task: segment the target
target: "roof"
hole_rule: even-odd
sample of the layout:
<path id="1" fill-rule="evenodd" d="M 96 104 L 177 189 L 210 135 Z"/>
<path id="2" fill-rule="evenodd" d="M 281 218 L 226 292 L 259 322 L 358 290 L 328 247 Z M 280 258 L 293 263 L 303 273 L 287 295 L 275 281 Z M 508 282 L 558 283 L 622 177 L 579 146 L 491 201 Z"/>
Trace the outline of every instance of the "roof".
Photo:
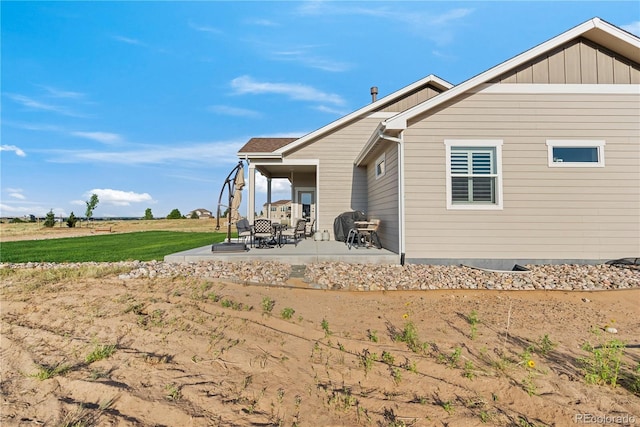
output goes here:
<path id="1" fill-rule="evenodd" d="M 286 138 L 262 137 L 264 138 L 251 138 L 239 151 L 239 153 L 271 153 L 288 144 L 298 139 L 290 137 Z"/>
<path id="2" fill-rule="evenodd" d="M 271 202 L 271 205 L 285 205 L 291 203 L 291 200 L 289 199 L 281 199 L 283 200 L 274 201 L 276 202 Z M 264 203 L 264 205 L 267 205 L 267 203 Z"/>
<path id="3" fill-rule="evenodd" d="M 282 154 L 324 134 L 328 133 L 350 121 L 371 113 L 382 106 L 402 97 L 421 87 L 430 85 L 444 91 L 449 89 L 454 86 L 450 83 L 434 75 L 430 75 L 399 90 L 365 106 L 351 113 L 300 138 L 251 138 L 238 152 L 239 157 L 243 157 L 242 154 L 267 154 L 278 155 L 275 157 L 282 157 Z"/>

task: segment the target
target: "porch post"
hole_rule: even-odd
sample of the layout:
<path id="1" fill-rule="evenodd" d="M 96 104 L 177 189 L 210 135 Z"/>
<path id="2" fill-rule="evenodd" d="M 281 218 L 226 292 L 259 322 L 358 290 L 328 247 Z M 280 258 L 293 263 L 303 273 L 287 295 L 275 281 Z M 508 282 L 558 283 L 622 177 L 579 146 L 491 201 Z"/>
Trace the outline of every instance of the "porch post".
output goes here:
<path id="1" fill-rule="evenodd" d="M 267 218 L 271 219 L 271 196 L 272 182 L 272 178 L 268 177 L 267 180 Z"/>
<path id="2" fill-rule="evenodd" d="M 248 212 L 247 213 L 247 217 L 250 224 L 253 224 L 255 219 L 255 166 L 252 164 L 250 164 L 248 173 L 249 187 L 247 205 Z"/>

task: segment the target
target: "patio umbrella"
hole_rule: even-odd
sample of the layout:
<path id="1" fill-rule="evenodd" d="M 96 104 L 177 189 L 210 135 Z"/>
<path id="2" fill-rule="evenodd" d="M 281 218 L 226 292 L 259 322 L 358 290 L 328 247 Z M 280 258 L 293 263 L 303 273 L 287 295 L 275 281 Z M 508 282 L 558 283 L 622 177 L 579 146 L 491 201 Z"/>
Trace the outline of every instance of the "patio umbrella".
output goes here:
<path id="1" fill-rule="evenodd" d="M 242 199 L 242 190 L 245 185 L 244 176 L 244 168 L 240 167 L 237 172 L 235 177 L 234 184 L 234 192 L 230 207 L 231 211 L 231 222 L 236 223 L 240 218 L 239 209 Z"/>

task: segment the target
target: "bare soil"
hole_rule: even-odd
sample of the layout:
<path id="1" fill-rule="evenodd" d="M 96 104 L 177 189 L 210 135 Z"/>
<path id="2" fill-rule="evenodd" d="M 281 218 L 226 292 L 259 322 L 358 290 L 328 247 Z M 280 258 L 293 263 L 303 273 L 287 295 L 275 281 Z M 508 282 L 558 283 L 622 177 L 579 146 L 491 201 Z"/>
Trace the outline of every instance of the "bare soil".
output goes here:
<path id="1" fill-rule="evenodd" d="M 120 280 L 116 272 L 104 277 L 54 277 L 1 271 L 0 420 L 1 426 L 61 425 L 104 426 L 470 426 L 574 426 L 588 420 L 602 421 L 595 424 L 632 425 L 640 423 L 639 373 L 633 372 L 640 363 L 640 290 L 588 292 L 538 291 L 425 291 L 356 292 L 307 289 L 300 283 L 289 287 L 257 286 L 205 281 L 193 278 Z M 583 359 L 594 361 L 593 353 L 582 348 L 586 341 L 597 347 L 615 340 L 624 341 L 618 386 L 586 383 Z M 414 327 L 414 349 L 399 339 Z M 102 360 L 90 360 L 105 347 L 113 352 Z M 604 332 L 606 326 L 616 327 L 617 335 Z M 545 334 L 553 345 L 542 345 Z M 283 312 L 293 312 L 290 318 L 283 318 Z"/>

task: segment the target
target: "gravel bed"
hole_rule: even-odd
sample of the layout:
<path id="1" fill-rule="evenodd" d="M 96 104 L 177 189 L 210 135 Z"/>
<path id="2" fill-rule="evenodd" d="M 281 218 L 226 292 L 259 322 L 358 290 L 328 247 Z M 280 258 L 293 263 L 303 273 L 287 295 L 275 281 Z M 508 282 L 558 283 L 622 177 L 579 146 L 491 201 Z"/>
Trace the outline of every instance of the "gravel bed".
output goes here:
<path id="1" fill-rule="evenodd" d="M 605 265 L 527 265 L 530 271 L 514 272 L 496 272 L 460 266 L 406 265 L 365 265 L 334 262 L 311 264 L 306 266 L 303 280 L 311 286 L 320 289 L 373 291 L 378 290 L 425 290 L 448 289 L 543 290 L 602 290 L 640 288 L 640 270 L 634 268 Z M 284 285 L 289 278 L 292 270 L 291 265 L 277 262 L 260 261 L 233 263 L 219 261 L 191 263 L 169 263 L 158 261 L 131 261 L 112 263 L 23 263 L 19 264 L 1 263 L 0 269 L 10 268 L 17 269 L 21 268 L 44 269 L 111 266 L 130 271 L 119 274 L 118 279 L 192 277 L 228 280 L 240 283 Z"/>

